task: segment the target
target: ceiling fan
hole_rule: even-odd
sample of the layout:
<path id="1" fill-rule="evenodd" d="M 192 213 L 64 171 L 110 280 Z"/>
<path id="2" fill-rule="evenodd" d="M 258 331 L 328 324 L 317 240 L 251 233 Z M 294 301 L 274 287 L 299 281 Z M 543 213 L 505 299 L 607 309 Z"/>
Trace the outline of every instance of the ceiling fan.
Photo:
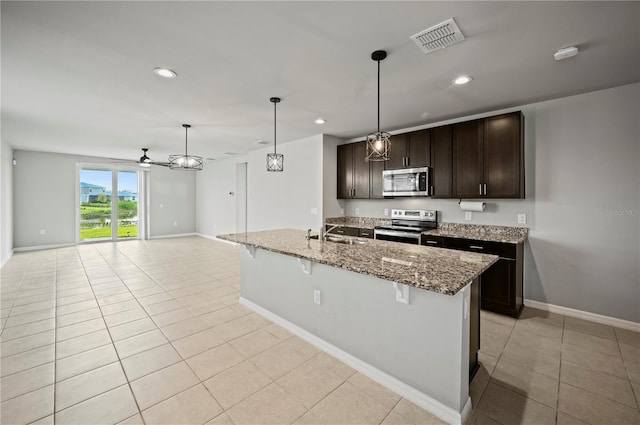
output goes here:
<path id="1" fill-rule="evenodd" d="M 144 154 L 137 160 L 126 161 L 120 160 L 116 162 L 123 163 L 123 162 L 130 163 L 134 163 L 146 168 L 152 165 L 156 165 L 160 166 L 169 167 L 169 162 L 162 162 L 152 161 L 147 154 L 149 148 L 141 148 Z"/>

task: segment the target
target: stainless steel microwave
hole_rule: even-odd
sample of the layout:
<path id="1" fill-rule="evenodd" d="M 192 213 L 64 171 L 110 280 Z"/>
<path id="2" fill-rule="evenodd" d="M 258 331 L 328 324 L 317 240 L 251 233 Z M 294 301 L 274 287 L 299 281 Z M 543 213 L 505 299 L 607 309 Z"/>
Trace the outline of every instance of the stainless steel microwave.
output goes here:
<path id="1" fill-rule="evenodd" d="M 387 170 L 383 171 L 383 196 L 388 197 L 399 197 L 406 196 L 408 197 L 429 196 L 429 167 L 392 170 Z"/>

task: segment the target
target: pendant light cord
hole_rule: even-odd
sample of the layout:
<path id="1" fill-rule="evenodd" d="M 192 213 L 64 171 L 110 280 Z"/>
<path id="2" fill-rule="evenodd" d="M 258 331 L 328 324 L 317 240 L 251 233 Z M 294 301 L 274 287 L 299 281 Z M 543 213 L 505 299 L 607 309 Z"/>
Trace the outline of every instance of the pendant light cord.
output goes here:
<path id="1" fill-rule="evenodd" d="M 380 132 L 380 60 L 377 61 L 378 66 L 377 87 L 377 130 L 379 134 Z"/>
<path id="2" fill-rule="evenodd" d="M 187 137 L 188 127 L 185 126 L 185 157 L 188 156 L 188 152 Z"/>
<path id="3" fill-rule="evenodd" d="M 277 142 L 276 133 L 277 128 L 276 113 L 276 106 L 277 104 L 278 103 L 274 102 L 274 154 L 276 154 L 277 153 L 276 148 L 276 140 Z"/>

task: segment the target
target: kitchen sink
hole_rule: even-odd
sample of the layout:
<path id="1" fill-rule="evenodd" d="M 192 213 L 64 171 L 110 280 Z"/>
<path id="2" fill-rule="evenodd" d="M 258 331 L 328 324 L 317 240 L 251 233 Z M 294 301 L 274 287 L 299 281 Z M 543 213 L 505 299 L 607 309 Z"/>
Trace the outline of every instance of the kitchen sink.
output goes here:
<path id="1" fill-rule="evenodd" d="M 355 239 L 357 238 L 339 236 L 327 235 L 326 240 L 331 242 L 344 244 L 355 245 L 361 245 L 367 243 L 367 240 L 363 239 Z"/>

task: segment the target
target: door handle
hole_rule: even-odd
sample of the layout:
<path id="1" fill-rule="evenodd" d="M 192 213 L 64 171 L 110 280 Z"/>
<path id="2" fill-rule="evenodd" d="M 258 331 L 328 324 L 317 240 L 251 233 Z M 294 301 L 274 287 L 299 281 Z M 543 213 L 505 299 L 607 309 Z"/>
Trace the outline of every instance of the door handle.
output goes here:
<path id="1" fill-rule="evenodd" d="M 428 244 L 437 245 L 438 243 L 437 241 L 427 240 L 426 243 Z"/>
<path id="2" fill-rule="evenodd" d="M 482 186 L 484 186 L 484 195 L 488 194 L 487 193 L 487 185 L 486 183 Z"/>
<path id="3" fill-rule="evenodd" d="M 482 189 L 482 184 L 479 184 L 479 194 L 481 195 L 483 194 Z"/>
<path id="4" fill-rule="evenodd" d="M 484 248 L 484 247 L 476 245 L 470 245 L 469 249 L 474 249 L 483 250 Z"/>

